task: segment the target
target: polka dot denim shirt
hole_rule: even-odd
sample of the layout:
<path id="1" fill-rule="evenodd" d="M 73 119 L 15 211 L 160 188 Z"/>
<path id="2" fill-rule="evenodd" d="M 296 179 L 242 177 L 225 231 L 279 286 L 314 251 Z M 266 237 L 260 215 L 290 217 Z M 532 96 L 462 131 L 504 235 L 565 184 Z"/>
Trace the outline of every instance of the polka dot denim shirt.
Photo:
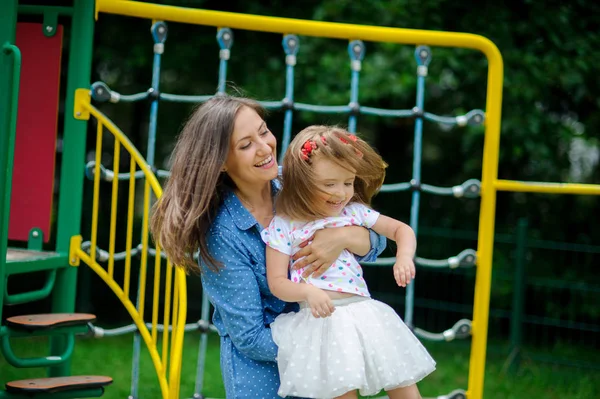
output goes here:
<path id="1" fill-rule="evenodd" d="M 207 238 L 210 253 L 223 265 L 218 272 L 214 272 L 201 262 L 203 287 L 215 309 L 213 320 L 221 338 L 221 367 L 227 398 L 258 398 L 263 399 L 278 398 L 279 377 L 276 363 L 277 347 L 273 341 L 269 325 L 280 314 L 299 310 L 297 303 L 286 303 L 273 296 L 268 287 L 266 273 L 265 245 L 260 234 L 263 228 L 243 205 L 233 191 L 227 191 Z M 372 250 L 359 260 L 372 261 L 384 250 L 387 240 L 370 231 Z M 279 188 L 278 181 L 272 183 L 273 195 Z"/>

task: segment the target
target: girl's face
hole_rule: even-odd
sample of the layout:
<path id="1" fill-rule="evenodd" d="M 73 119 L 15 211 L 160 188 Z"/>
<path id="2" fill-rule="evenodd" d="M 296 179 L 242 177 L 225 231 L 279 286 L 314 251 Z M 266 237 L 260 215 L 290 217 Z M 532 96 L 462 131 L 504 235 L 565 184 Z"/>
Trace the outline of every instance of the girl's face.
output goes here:
<path id="1" fill-rule="evenodd" d="M 316 181 L 316 185 L 320 190 L 315 193 L 315 206 L 317 206 L 319 211 L 328 216 L 338 216 L 342 210 L 352 198 L 354 195 L 354 181 L 356 177 L 355 173 L 330 160 L 317 156 L 313 161 L 312 165 Z"/>
<path id="2" fill-rule="evenodd" d="M 277 177 L 278 169 L 276 158 L 276 139 L 267 127 L 263 119 L 252 109 L 248 107 L 242 107 L 238 112 L 234 125 L 234 130 L 231 138 L 229 151 L 225 165 L 225 170 L 238 187 L 253 184 L 258 184 L 270 181 Z"/>

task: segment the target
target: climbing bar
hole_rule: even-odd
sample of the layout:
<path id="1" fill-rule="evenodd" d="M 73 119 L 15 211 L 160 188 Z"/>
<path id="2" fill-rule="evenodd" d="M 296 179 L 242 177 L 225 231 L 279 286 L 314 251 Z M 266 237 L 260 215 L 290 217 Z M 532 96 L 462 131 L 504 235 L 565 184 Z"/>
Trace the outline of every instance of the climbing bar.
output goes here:
<path id="1" fill-rule="evenodd" d="M 258 101 L 262 106 L 270 110 L 279 110 L 289 107 L 294 110 L 328 114 L 350 114 L 354 112 L 359 114 L 379 116 L 383 117 L 402 118 L 421 117 L 425 120 L 442 124 L 462 126 L 470 125 L 474 126 L 482 124 L 485 119 L 485 113 L 481 110 L 472 110 L 463 115 L 451 117 L 441 116 L 421 111 L 417 108 L 400 110 L 386 109 L 358 105 L 356 109 L 349 105 L 318 105 L 295 102 L 289 105 L 284 101 Z M 148 99 L 152 89 L 145 92 L 129 95 L 123 95 L 110 89 L 104 82 L 95 82 L 91 88 L 92 99 L 99 102 L 134 102 Z M 191 103 L 202 103 L 207 101 L 215 95 L 180 95 L 164 93 L 159 93 L 158 99 L 170 102 Z"/>
<path id="2" fill-rule="evenodd" d="M 493 183 L 498 191 L 504 191 L 546 193 L 569 194 L 594 195 L 600 195 L 600 184 L 559 183 L 535 182 L 504 180 L 498 180 Z"/>
<path id="3" fill-rule="evenodd" d="M 439 195 L 470 198 L 474 198 L 479 197 L 481 188 L 481 182 L 476 179 L 470 179 L 459 185 L 446 188 L 447 187 L 442 187 L 425 184 L 419 184 L 415 181 L 391 184 L 385 184 L 381 187 L 380 192 L 393 192 L 413 190 L 419 190 L 427 193 Z"/>
<path id="4" fill-rule="evenodd" d="M 231 52 L 231 48 L 233 44 L 233 32 L 228 28 L 220 28 L 217 33 L 216 37 L 220 48 L 219 57 L 220 61 L 219 66 L 218 89 L 218 94 L 224 94 L 227 74 L 227 64 L 230 57 Z"/>
<path id="5" fill-rule="evenodd" d="M 286 55 L 285 59 L 286 67 L 286 88 L 285 97 L 282 102 L 282 106 L 285 110 L 283 133 L 280 152 L 279 163 L 283 163 L 283 156 L 284 156 L 291 139 L 292 133 L 292 125 L 294 97 L 294 69 L 297 59 L 296 57 L 299 50 L 299 38 L 295 35 L 286 35 L 283 37 L 282 44 L 283 48 Z"/>
<path id="6" fill-rule="evenodd" d="M 476 262 L 476 251 L 472 249 L 466 249 L 455 256 L 440 260 L 434 260 L 418 257 L 415 258 L 415 263 L 420 266 L 434 268 L 469 268 L 475 266 Z M 127 260 L 127 257 L 136 256 L 140 254 L 144 246 L 140 244 L 136 247 L 125 251 L 114 253 L 113 261 Z M 365 262 L 362 264 L 373 266 L 389 266 L 395 264 L 395 257 L 382 257 L 373 262 Z M 100 262 L 105 262 L 111 259 L 109 252 L 96 246 L 96 260 Z M 85 252 L 90 253 L 91 242 L 87 241 L 82 243 L 81 247 Z M 149 255 L 155 257 L 157 252 L 154 248 L 148 247 L 147 251 Z M 167 259 L 165 254 L 161 251 L 160 258 Z"/>
<path id="7" fill-rule="evenodd" d="M 367 115 L 372 115 L 376 116 L 389 117 L 405 118 L 412 117 L 414 114 L 413 110 L 395 110 L 378 108 L 363 106 L 359 106 L 359 113 Z"/>
<path id="8" fill-rule="evenodd" d="M 463 115 L 452 117 L 448 117 L 440 116 L 427 112 L 423 112 L 424 119 L 430 121 L 450 125 L 456 125 L 462 127 L 468 125 L 475 126 L 483 124 L 485 118 L 485 114 L 483 110 L 475 109 L 477 110 L 472 110 Z M 417 112 L 419 110 L 413 110 L 413 112 Z"/>
<path id="9" fill-rule="evenodd" d="M 434 260 L 418 257 L 415 258 L 415 263 L 420 266 L 432 268 L 449 268 L 454 269 L 459 267 L 464 268 L 474 267 L 476 263 L 476 251 L 469 249 L 465 249 L 457 255 L 446 259 L 438 260 Z M 360 262 L 365 265 L 376 266 L 390 266 L 395 264 L 395 257 L 381 257 L 373 262 Z"/>
<path id="10" fill-rule="evenodd" d="M 171 102 L 190 103 L 202 103 L 207 101 L 214 96 L 212 95 L 180 95 L 161 93 L 160 92 L 159 99 Z"/>
<path id="11" fill-rule="evenodd" d="M 469 198 L 474 198 L 479 197 L 481 188 L 481 182 L 476 179 L 469 179 L 460 185 L 449 187 L 441 187 L 425 184 L 418 185 L 414 182 L 406 182 L 389 184 L 385 184 L 381 187 L 380 192 L 396 192 L 407 191 L 413 189 L 419 189 L 423 192 L 440 195 Z M 104 165 L 100 165 L 99 171 L 101 180 L 108 182 L 113 182 L 115 174 L 113 170 L 107 169 Z M 85 170 L 85 174 L 88 179 L 93 180 L 95 171 L 95 161 L 91 161 L 86 164 Z M 153 171 L 158 178 L 165 178 L 170 176 L 169 170 L 157 169 Z M 127 180 L 131 177 L 130 173 L 118 173 L 118 180 Z M 134 173 L 135 179 L 142 179 L 144 175 L 143 171 L 139 170 Z"/>
<path id="12" fill-rule="evenodd" d="M 410 190 L 413 186 L 414 185 L 409 182 L 402 182 L 404 183 L 383 184 L 380 189 L 380 192 L 395 192 L 406 191 Z"/>
<path id="13" fill-rule="evenodd" d="M 425 399 L 466 399 L 466 393 L 464 390 L 458 389 L 453 391 L 446 395 L 437 396 L 434 398 L 422 398 Z"/>
<path id="14" fill-rule="evenodd" d="M 149 99 L 151 100 L 148 130 L 148 139 L 146 161 L 150 166 L 154 165 L 155 148 L 157 124 L 157 117 L 159 101 L 159 89 L 161 66 L 161 60 L 164 49 L 168 31 L 166 23 L 161 21 L 152 24 L 151 31 L 154 43 L 153 50 L 154 55 L 152 69 L 152 82 L 150 90 L 148 92 Z"/>
<path id="15" fill-rule="evenodd" d="M 130 95 L 123 95 L 117 92 L 110 89 L 108 85 L 103 82 L 94 82 L 91 86 L 91 96 L 95 101 L 100 102 L 110 102 L 114 103 L 123 102 L 134 102 L 147 99 L 148 97 L 148 92 L 139 93 Z"/>
<path id="16" fill-rule="evenodd" d="M 416 106 L 412 110 L 422 110 L 424 107 L 425 85 L 425 80 L 428 65 L 431 60 L 431 52 L 428 46 L 418 46 L 414 53 L 417 64 Z M 422 113 L 416 111 L 415 115 L 412 172 L 411 182 L 421 182 L 423 122 Z M 416 236 L 418 235 L 420 202 L 420 190 L 412 190 L 411 195 L 410 221 L 409 224 Z M 415 282 L 406 288 L 405 299 L 405 309 L 404 320 L 408 325 L 412 325 Z"/>
<path id="17" fill-rule="evenodd" d="M 348 53 L 350 58 L 351 74 L 351 91 L 350 102 L 348 106 L 350 112 L 348 124 L 348 130 L 351 134 L 356 132 L 356 118 L 360 108 L 358 100 L 359 88 L 359 80 L 362 62 L 365 54 L 366 48 L 364 44 L 361 40 L 352 40 L 348 46 Z"/>
<path id="18" fill-rule="evenodd" d="M 139 331 L 138 327 L 134 324 L 108 329 L 96 326 L 88 322 L 89 335 L 95 338 L 111 337 L 123 335 Z M 194 323 L 189 323 L 185 325 L 184 330 L 186 332 L 200 331 L 201 332 L 212 332 L 217 333 L 218 331 L 215 326 L 203 320 L 199 320 Z M 165 325 L 157 323 L 156 328 L 158 332 L 165 332 Z M 152 323 L 144 323 L 148 329 L 152 328 Z M 173 328 L 170 324 L 167 329 L 169 332 L 173 332 Z"/>
<path id="19" fill-rule="evenodd" d="M 115 174 L 113 170 L 107 169 L 104 165 L 100 165 L 99 171 L 101 180 L 109 182 L 113 182 Z M 95 175 L 95 161 L 91 161 L 86 164 L 85 170 L 85 174 L 88 179 L 93 180 Z M 170 172 L 166 170 L 159 169 L 154 171 L 155 175 L 162 178 L 170 176 Z M 130 179 L 131 173 L 118 173 L 118 180 L 122 181 Z M 139 170 L 134 173 L 134 179 L 138 180 L 144 178 L 144 171 Z"/>
<path id="20" fill-rule="evenodd" d="M 455 339 L 465 339 L 471 335 L 472 328 L 472 324 L 471 320 L 465 319 L 461 319 L 454 324 L 451 328 L 441 333 L 434 333 L 428 332 L 417 327 L 413 328 L 413 331 L 417 337 L 431 341 L 436 341 L 438 342 L 445 341 L 449 342 Z"/>
<path id="21" fill-rule="evenodd" d="M 136 256 L 142 253 L 144 246 L 140 243 L 135 248 L 131 248 L 128 250 L 114 253 L 112 258 L 116 261 L 127 260 L 127 257 Z M 104 262 L 109 261 L 111 257 L 109 252 L 98 247 L 96 247 L 95 259 L 100 262 Z M 91 245 L 91 241 L 86 241 L 82 243 L 81 248 L 82 250 L 91 255 L 90 251 Z M 149 255 L 155 257 L 157 253 L 156 249 L 148 247 L 147 251 Z M 160 251 L 159 255 L 163 259 L 167 259 L 167 258 L 164 252 Z"/>

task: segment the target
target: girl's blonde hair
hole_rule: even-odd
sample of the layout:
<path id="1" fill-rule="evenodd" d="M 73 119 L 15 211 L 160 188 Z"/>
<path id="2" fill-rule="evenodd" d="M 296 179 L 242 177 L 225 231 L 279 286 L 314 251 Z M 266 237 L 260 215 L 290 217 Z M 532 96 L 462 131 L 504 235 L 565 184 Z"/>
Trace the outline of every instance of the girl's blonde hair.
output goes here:
<path id="1" fill-rule="evenodd" d="M 308 127 L 297 134 L 286 151 L 283 162 L 283 187 L 276 200 L 276 210 L 278 214 L 284 215 L 292 219 L 305 221 L 327 216 L 318 212 L 321 207 L 316 206 L 316 193 L 324 191 L 317 186 L 312 165 L 316 157 L 322 157 L 334 162 L 356 174 L 354 185 L 354 196 L 351 201 L 368 205 L 383 183 L 387 166 L 381 157 L 368 143 L 340 127 L 315 125 Z"/>

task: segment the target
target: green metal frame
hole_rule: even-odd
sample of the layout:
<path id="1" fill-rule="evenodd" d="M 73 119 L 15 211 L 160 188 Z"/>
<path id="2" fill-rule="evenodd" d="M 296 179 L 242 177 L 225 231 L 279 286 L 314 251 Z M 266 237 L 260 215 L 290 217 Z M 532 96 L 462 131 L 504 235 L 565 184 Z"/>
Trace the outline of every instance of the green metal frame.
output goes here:
<path id="1" fill-rule="evenodd" d="M 52 295 L 52 313 L 69 313 L 75 310 L 77 268 L 69 266 L 68 258 L 71 236 L 80 235 L 87 122 L 73 118 L 75 89 L 90 86 L 94 20 L 94 0 L 76 0 L 73 7 L 37 6 L 18 5 L 18 0 L 4 0 L 0 14 L 0 146 L 0 170 L 7 172 L 0 174 L 0 268 L 0 320 L 3 305 L 35 301 Z M 43 15 L 42 32 L 49 37 L 57 33 L 58 16 L 71 16 L 71 29 L 67 85 L 65 104 L 65 120 L 58 206 L 56 244 L 55 252 L 42 251 L 41 235 L 38 229 L 33 229 L 29 236 L 28 249 L 40 251 L 40 256 L 11 262 L 7 262 L 9 220 L 19 88 L 21 59 L 19 49 L 15 46 L 17 19 L 18 13 Z M 50 376 L 70 376 L 70 359 L 74 345 L 74 333 L 85 331 L 87 326 L 75 328 L 65 328 L 26 333 L 0 326 L 0 347 L 7 361 L 16 367 L 48 367 Z M 10 346 L 10 337 L 44 335 L 50 336 L 50 357 L 22 359 L 14 355 Z M 43 287 L 32 291 L 12 295 L 7 292 L 7 278 L 11 275 L 28 273 L 47 270 L 47 276 Z M 103 389 L 86 389 L 50 395 L 54 398 L 95 397 L 102 395 Z M 28 396 L 0 391 L 0 398 L 10 398 L 15 399 Z"/>
<path id="2" fill-rule="evenodd" d="M 58 210 L 58 222 L 56 252 L 69 254 L 71 236 L 80 235 L 83 188 L 87 121 L 74 119 L 75 92 L 77 88 L 90 87 L 94 21 L 94 0 L 77 0 L 74 7 L 72 21 L 68 70 L 67 93 L 65 103 L 65 123 L 63 139 L 63 148 Z M 58 269 L 53 298 L 52 311 L 57 313 L 64 312 L 71 312 L 75 310 L 77 268 L 73 267 Z M 67 344 L 64 336 L 51 338 L 51 356 L 63 353 Z M 57 376 L 68 375 L 70 370 L 70 362 L 66 362 L 50 369 L 50 376 Z"/>
<path id="3" fill-rule="evenodd" d="M 17 7 L 17 0 L 5 0 L 0 17 L 0 150 L 0 170 L 4 172 L 0 174 L 0 187 L 1 191 L 0 198 L 0 305 L 4 296 L 6 277 L 5 273 L 6 263 L 12 179 L 12 171 L 16 130 L 16 122 L 20 73 L 20 51 L 14 46 L 16 31 Z M 0 319 L 2 315 L 2 306 L 0 306 Z"/>

